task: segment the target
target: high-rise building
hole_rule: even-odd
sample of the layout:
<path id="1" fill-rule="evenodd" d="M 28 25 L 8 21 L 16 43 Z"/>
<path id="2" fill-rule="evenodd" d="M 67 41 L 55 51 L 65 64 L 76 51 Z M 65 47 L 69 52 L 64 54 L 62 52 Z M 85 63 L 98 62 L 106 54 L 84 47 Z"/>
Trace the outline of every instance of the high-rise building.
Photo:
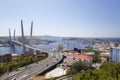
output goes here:
<path id="1" fill-rule="evenodd" d="M 110 48 L 110 61 L 113 62 L 120 62 L 120 48 L 118 47 L 113 47 L 115 48 Z"/>

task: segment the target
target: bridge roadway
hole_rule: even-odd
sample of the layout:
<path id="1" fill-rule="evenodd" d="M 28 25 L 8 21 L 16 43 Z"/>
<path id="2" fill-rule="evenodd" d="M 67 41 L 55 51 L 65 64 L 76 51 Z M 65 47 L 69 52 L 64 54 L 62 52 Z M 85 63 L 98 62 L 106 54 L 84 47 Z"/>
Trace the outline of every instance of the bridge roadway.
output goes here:
<path id="1" fill-rule="evenodd" d="M 25 48 L 26 47 L 30 49 L 38 51 L 47 52 L 47 51 L 34 47 L 33 47 L 29 45 L 25 44 Z M 20 42 L 15 40 L 12 40 L 13 43 L 17 44 L 22 46 L 24 44 Z"/>
<path id="2" fill-rule="evenodd" d="M 63 57 L 62 57 L 61 53 L 54 53 L 48 52 L 48 57 L 45 59 L 41 61 L 36 62 L 20 68 L 19 67 L 18 71 L 13 71 L 3 75 L 3 76 L 0 77 L 0 80 L 10 80 L 14 79 L 19 80 L 28 80 L 33 77 L 43 72 L 51 67 L 55 65 L 61 61 Z M 37 50 L 41 50 L 36 48 L 35 48 Z"/>

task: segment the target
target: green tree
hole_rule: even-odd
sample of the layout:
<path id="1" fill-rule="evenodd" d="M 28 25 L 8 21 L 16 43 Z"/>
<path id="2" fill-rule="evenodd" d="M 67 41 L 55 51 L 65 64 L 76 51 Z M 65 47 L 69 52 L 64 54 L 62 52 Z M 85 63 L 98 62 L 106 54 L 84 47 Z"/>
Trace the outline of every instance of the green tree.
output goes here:
<path id="1" fill-rule="evenodd" d="M 97 69 L 93 70 L 88 70 L 76 73 L 73 78 L 73 80 L 120 80 L 120 63 L 116 63 L 104 62 L 100 69 L 96 70 Z"/>
<path id="2" fill-rule="evenodd" d="M 93 56 L 93 63 L 100 63 L 101 61 L 100 57 L 100 53 L 96 51 Z"/>
<path id="3" fill-rule="evenodd" d="M 74 63 L 67 72 L 67 73 L 71 74 L 69 73 L 75 73 L 73 74 L 80 72 L 82 70 L 86 70 L 90 67 L 81 61 L 77 61 L 79 62 Z"/>

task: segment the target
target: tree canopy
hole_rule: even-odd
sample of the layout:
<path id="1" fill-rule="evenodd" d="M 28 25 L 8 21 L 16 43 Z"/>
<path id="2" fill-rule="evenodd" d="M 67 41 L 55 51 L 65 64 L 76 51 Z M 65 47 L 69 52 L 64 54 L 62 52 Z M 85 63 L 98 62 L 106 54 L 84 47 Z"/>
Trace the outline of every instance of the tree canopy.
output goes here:
<path id="1" fill-rule="evenodd" d="M 116 63 L 104 62 L 100 69 L 93 69 L 95 70 L 88 69 L 88 70 L 77 73 L 74 75 L 73 80 L 120 80 L 120 63 Z"/>

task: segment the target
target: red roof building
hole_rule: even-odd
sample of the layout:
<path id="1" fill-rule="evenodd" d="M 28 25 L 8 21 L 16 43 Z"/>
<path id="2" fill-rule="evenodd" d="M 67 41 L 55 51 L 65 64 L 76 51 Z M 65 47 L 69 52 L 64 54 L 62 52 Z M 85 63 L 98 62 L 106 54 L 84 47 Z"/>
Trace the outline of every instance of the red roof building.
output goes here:
<path id="1" fill-rule="evenodd" d="M 66 55 L 68 56 L 72 56 L 73 57 L 86 59 L 91 59 L 92 57 L 87 55 L 81 54 L 70 53 Z"/>
<path id="2" fill-rule="evenodd" d="M 84 62 L 85 63 L 92 63 L 92 56 L 84 55 L 85 54 L 74 53 L 70 53 L 68 54 L 67 55 L 67 64 L 70 65 L 71 65 L 77 61 L 79 61 L 79 60 Z"/>
<path id="3" fill-rule="evenodd" d="M 45 54 L 43 53 L 37 53 L 37 54 L 33 56 L 30 56 L 27 58 L 31 59 L 35 59 L 36 60 L 40 57 L 45 57 Z"/>

